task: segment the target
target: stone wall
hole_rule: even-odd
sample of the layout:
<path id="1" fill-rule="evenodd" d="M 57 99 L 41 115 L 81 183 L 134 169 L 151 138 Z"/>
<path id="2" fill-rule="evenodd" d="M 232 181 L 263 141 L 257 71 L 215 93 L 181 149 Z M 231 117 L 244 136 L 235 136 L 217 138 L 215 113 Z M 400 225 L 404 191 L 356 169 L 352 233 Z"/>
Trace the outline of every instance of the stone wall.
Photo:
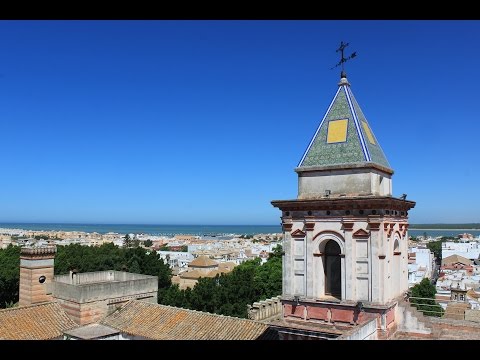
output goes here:
<path id="1" fill-rule="evenodd" d="M 480 322 L 480 310 L 467 309 L 466 311 L 465 309 L 465 320 L 470 321 L 476 322 Z"/>
<path id="2" fill-rule="evenodd" d="M 85 284 L 89 284 L 105 282 L 114 282 L 136 280 L 143 279 L 149 276 L 145 275 L 126 272 L 110 270 L 105 271 L 90 272 L 80 273 L 74 273 L 70 272 L 70 274 L 58 275 L 55 276 L 55 282 L 78 285 Z"/>
<path id="3" fill-rule="evenodd" d="M 137 299 L 157 303 L 158 283 L 158 277 L 117 271 L 105 271 L 101 272 L 96 272 L 75 274 L 71 273 L 67 275 L 56 276 L 52 286 L 52 295 L 72 318 L 77 323 L 83 325 L 98 321 L 118 308 L 131 299 Z"/>
<path id="4" fill-rule="evenodd" d="M 337 340 L 378 340 L 377 331 L 377 319 L 372 319 L 360 326 L 355 327 L 355 328 L 347 333 L 342 335 L 337 338 Z"/>
<path id="5" fill-rule="evenodd" d="M 157 303 L 157 292 L 152 293 L 136 294 L 119 298 L 115 298 L 79 303 L 73 300 L 68 300 L 57 298 L 56 300 L 62 307 L 65 311 L 72 319 L 72 320 L 81 325 L 85 325 L 100 321 L 106 316 L 110 314 L 131 299 L 137 299 L 153 303 Z"/>
<path id="6" fill-rule="evenodd" d="M 74 275 L 73 283 L 64 282 L 62 277 L 62 281 L 58 281 L 56 276 L 53 285 L 53 297 L 70 300 L 80 303 L 128 296 L 136 294 L 149 293 L 157 292 L 158 288 L 158 278 L 154 276 L 141 275 L 137 274 L 128 274 L 131 275 L 139 275 L 134 277 L 125 276 L 126 281 L 114 280 L 110 281 L 106 280 L 97 282 L 86 282 L 84 277 L 83 281 L 81 276 L 86 275 L 93 276 L 94 273 L 77 274 L 77 282 Z M 99 272 L 97 280 L 103 276 L 105 272 Z M 123 278 L 119 274 L 118 278 Z M 107 278 L 106 274 L 104 277 Z"/>
<path id="7" fill-rule="evenodd" d="M 280 300 L 281 296 L 277 296 L 266 300 L 253 303 L 249 308 L 248 313 L 250 319 L 260 321 L 268 320 L 282 317 L 282 304 Z"/>
<path id="8" fill-rule="evenodd" d="M 430 320 L 432 324 L 433 330 L 432 339 L 452 340 L 480 340 L 480 324 L 477 322 L 463 320 L 459 320 L 440 318 L 431 318 Z"/>
<path id="9" fill-rule="evenodd" d="M 432 333 L 431 325 L 429 319 L 419 311 L 415 307 L 404 301 L 400 300 L 396 309 L 396 313 L 397 331 L 400 333 L 407 333 L 411 335 L 414 334 L 420 336 L 424 335 L 428 335 Z"/>
<path id="10" fill-rule="evenodd" d="M 360 165 L 356 168 L 344 168 L 335 166 L 328 170 L 321 169 L 305 171 L 305 169 L 297 168 L 298 178 L 298 199 L 318 198 L 324 195 L 326 189 L 330 190 L 330 195 L 340 195 L 355 196 L 362 195 L 391 196 L 392 186 L 391 174 L 373 167 L 364 167 Z"/>

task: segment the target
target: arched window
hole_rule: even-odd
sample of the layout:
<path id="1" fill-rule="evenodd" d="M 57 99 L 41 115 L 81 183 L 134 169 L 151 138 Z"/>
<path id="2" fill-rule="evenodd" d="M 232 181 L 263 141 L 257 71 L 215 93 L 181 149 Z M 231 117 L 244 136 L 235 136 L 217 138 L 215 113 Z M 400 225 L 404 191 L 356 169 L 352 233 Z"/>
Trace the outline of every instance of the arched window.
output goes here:
<path id="1" fill-rule="evenodd" d="M 325 246 L 325 262 L 324 266 L 325 278 L 325 294 L 334 296 L 339 297 L 341 296 L 341 259 L 340 255 L 341 251 L 340 247 L 334 240 L 329 240 Z"/>
<path id="2" fill-rule="evenodd" d="M 399 242 L 397 238 L 395 238 L 394 245 L 394 253 L 396 253 L 400 251 L 399 248 Z"/>

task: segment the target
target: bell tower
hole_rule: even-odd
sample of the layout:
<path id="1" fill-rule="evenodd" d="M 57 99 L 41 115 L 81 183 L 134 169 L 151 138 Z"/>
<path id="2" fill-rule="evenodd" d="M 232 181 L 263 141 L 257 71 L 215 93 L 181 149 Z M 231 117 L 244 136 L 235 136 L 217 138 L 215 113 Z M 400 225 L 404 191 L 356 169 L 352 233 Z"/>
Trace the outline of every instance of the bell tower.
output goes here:
<path id="1" fill-rule="evenodd" d="M 36 248 L 22 247 L 20 257 L 20 278 L 19 301 L 19 306 L 28 305 L 52 300 L 50 287 L 54 277 L 54 260 L 56 251 L 56 247 L 40 247 Z"/>
<path id="2" fill-rule="evenodd" d="M 392 196 L 392 176 L 394 172 L 357 101 L 352 93 L 346 73 L 342 71 L 338 88 L 324 116 L 307 147 L 295 171 L 298 175 L 298 196 L 294 200 L 272 200 L 272 205 L 280 209 L 284 235 L 283 282 L 283 319 L 332 325 L 337 324 L 357 325 L 367 318 L 377 317 L 379 330 L 386 332 L 393 326 L 397 301 L 408 288 L 408 211 L 415 206 L 415 202 L 406 200 L 406 195 L 399 197 Z"/>

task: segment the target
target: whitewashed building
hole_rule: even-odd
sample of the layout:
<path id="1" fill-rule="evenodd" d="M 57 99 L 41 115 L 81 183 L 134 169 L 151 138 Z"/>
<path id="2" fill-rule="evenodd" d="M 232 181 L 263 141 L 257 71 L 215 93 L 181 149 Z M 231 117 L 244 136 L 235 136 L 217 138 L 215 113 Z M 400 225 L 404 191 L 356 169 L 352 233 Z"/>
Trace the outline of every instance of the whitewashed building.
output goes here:
<path id="1" fill-rule="evenodd" d="M 472 260 L 478 259 L 480 254 L 480 243 L 475 241 L 465 242 L 457 242 L 450 241 L 442 243 L 442 258 L 446 258 L 452 255 L 459 255 Z"/>
<path id="2" fill-rule="evenodd" d="M 420 283 L 423 278 L 431 279 L 432 277 L 435 264 L 434 263 L 434 255 L 429 249 L 425 248 L 411 247 L 413 248 L 409 248 L 408 280 L 409 288 L 416 284 Z"/>

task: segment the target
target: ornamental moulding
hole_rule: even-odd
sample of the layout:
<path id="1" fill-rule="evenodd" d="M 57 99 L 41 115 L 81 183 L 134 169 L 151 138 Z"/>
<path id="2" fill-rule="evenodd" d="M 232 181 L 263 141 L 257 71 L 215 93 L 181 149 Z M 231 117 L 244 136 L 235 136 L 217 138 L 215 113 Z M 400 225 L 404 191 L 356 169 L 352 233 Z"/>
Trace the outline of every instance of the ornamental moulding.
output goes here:
<path id="1" fill-rule="evenodd" d="M 352 231 L 354 226 L 354 222 L 343 222 L 342 224 L 345 231 Z"/>
<path id="2" fill-rule="evenodd" d="M 360 229 L 353 233 L 352 237 L 355 238 L 368 238 L 370 235 L 370 233 L 363 229 Z"/>
<path id="3" fill-rule="evenodd" d="M 313 231 L 315 224 L 314 222 L 307 222 L 305 223 L 306 231 Z"/>
<path id="4" fill-rule="evenodd" d="M 294 231 L 291 234 L 292 237 L 305 237 L 306 235 L 306 233 L 298 229 Z"/>

